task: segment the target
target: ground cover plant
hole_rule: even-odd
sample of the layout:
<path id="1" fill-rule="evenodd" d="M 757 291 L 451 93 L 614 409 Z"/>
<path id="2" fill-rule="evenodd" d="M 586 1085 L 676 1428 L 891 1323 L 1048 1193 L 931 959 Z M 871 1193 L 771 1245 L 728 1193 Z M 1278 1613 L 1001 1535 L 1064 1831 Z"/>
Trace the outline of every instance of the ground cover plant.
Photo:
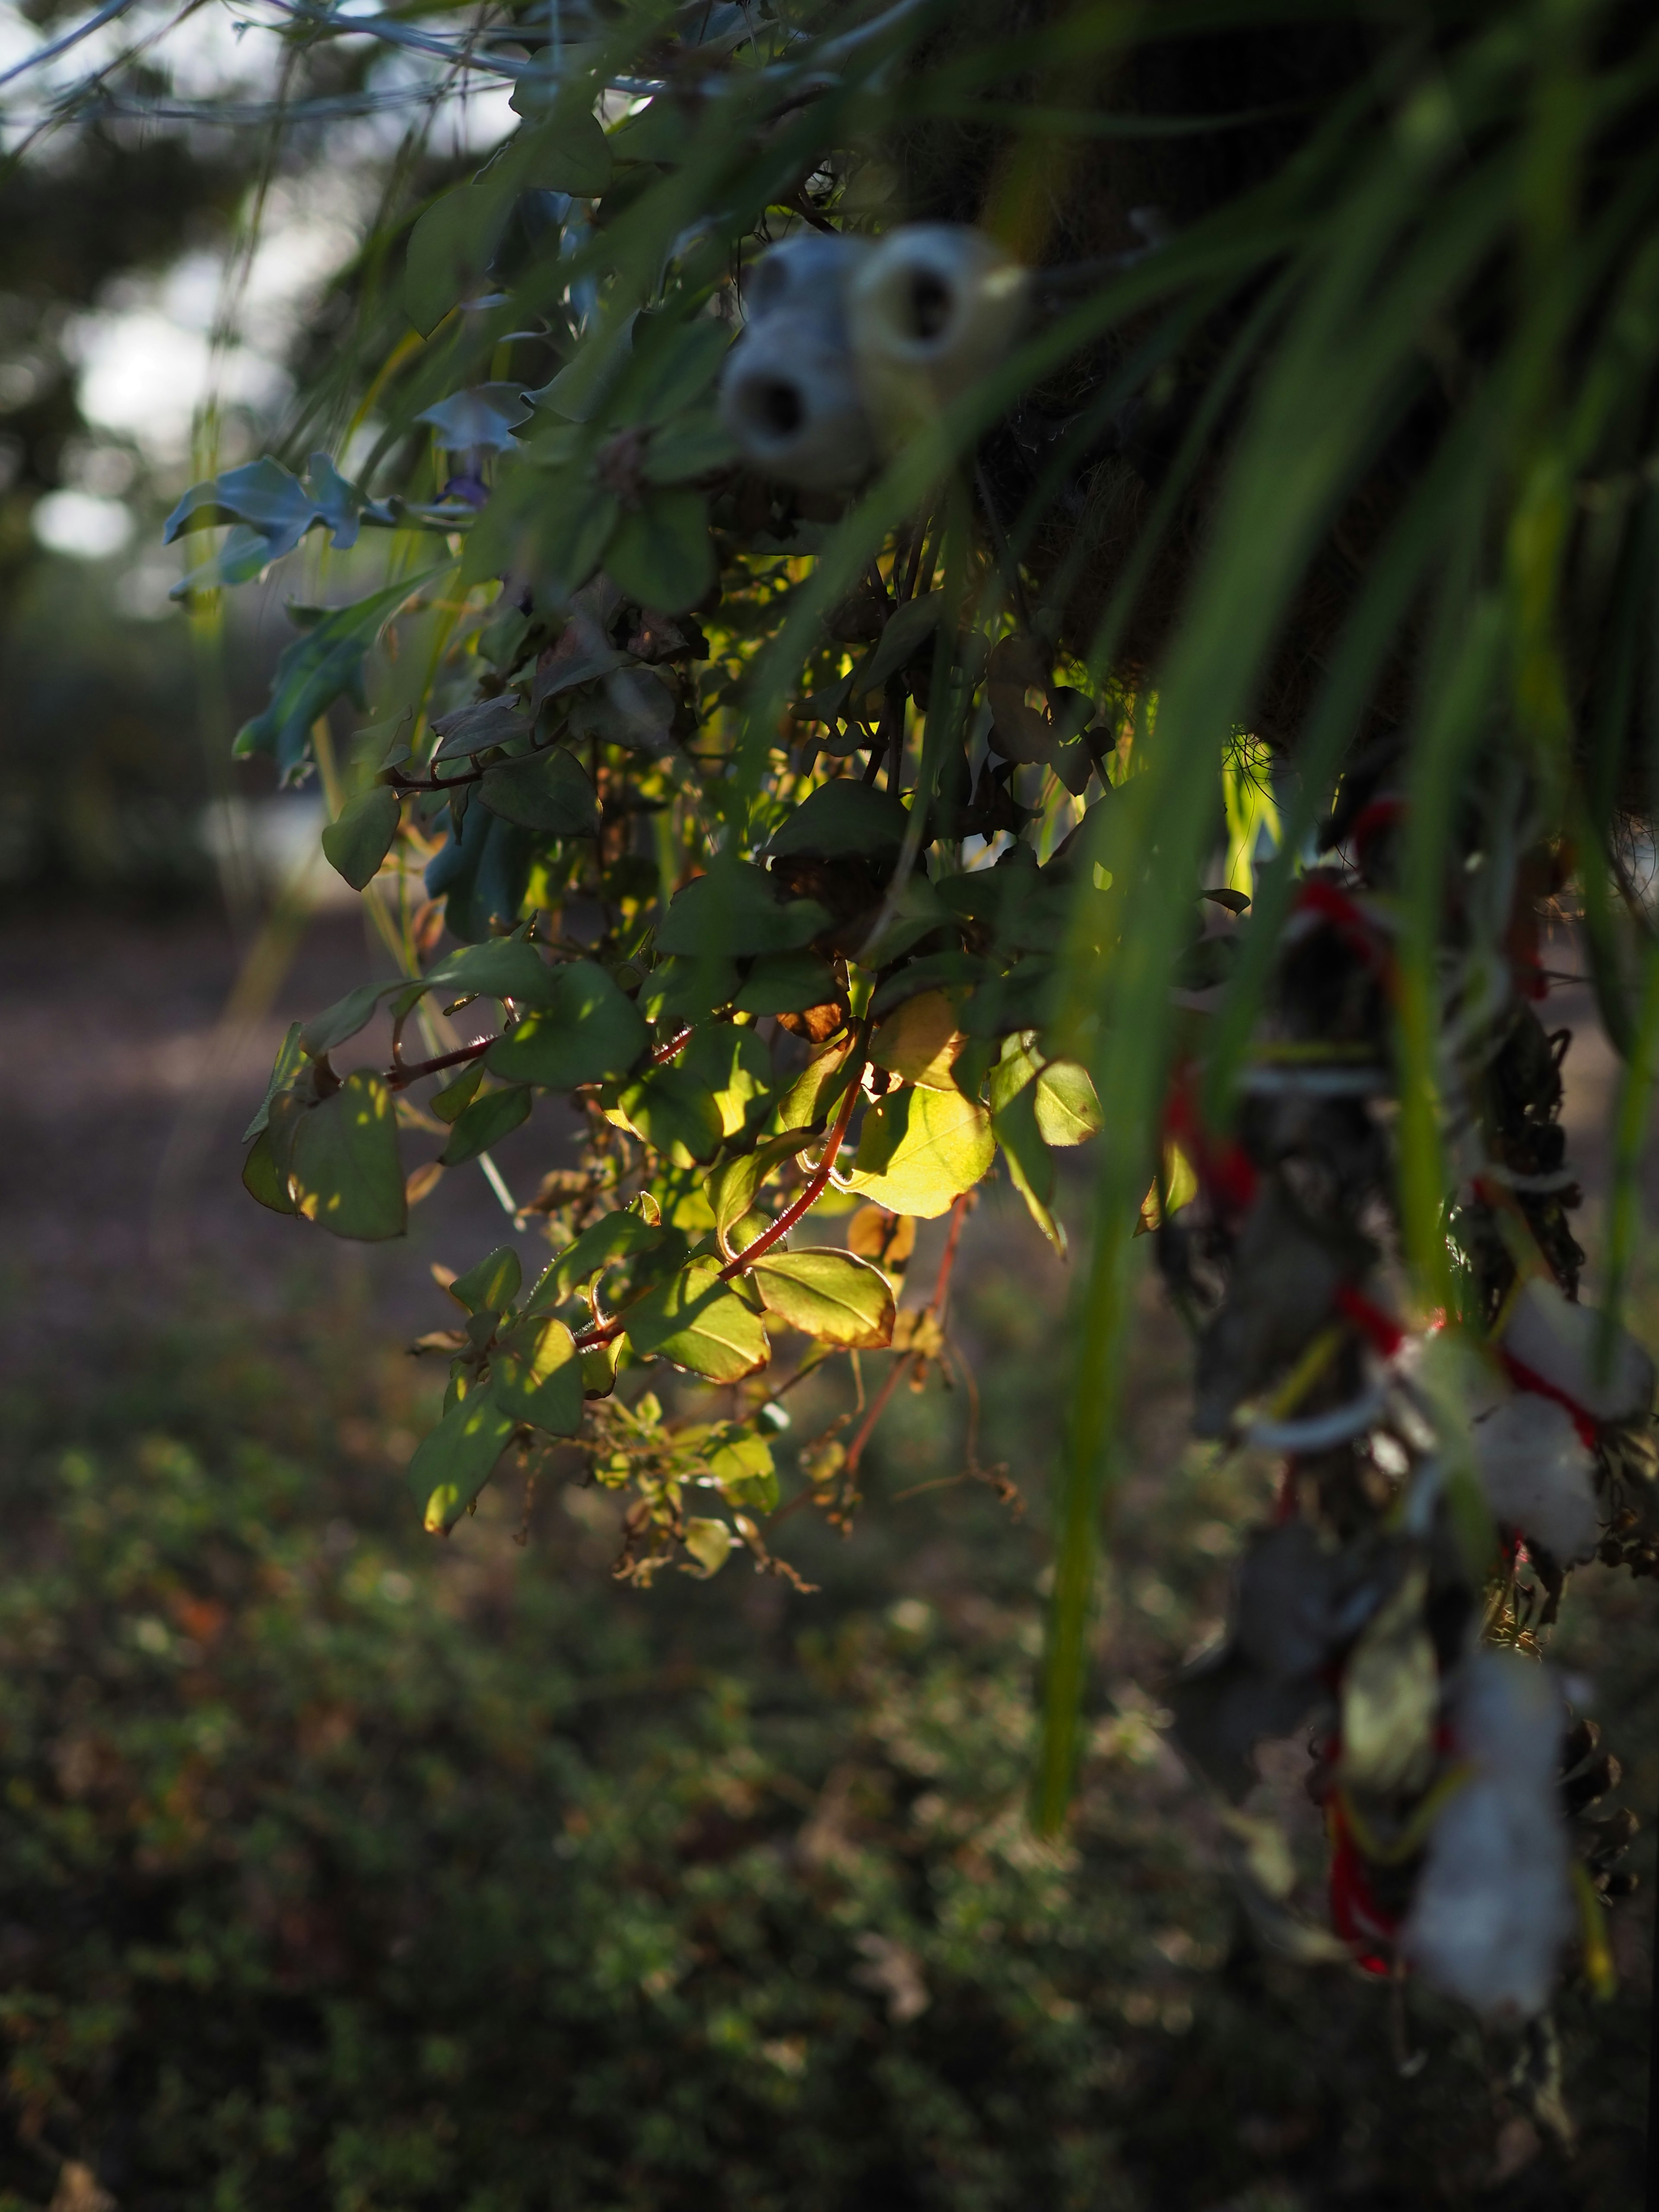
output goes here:
<path id="1" fill-rule="evenodd" d="M 251 1331 L 203 1298 L 161 1336 L 100 1340 L 96 1389 L 13 1390 L 8 1405 L 0 1638 L 9 1692 L 0 1748 L 5 2204 L 20 2211 L 105 2191 L 127 2208 L 674 2206 L 1192 2207 L 1468 2203 L 1500 2176 L 1508 2203 L 1610 2211 L 1630 2202 L 1641 2168 L 1642 1990 L 1567 2014 L 1568 2089 L 1584 2135 L 1575 2159 L 1539 2138 L 1517 2091 L 1487 2085 L 1504 2051 L 1432 2004 L 1414 2023 L 1434 2055 L 1410 2080 L 1395 2072 L 1382 1989 L 1275 1957 L 1242 1914 L 1203 1802 L 1160 1741 L 1153 1698 L 1223 1591 L 1230 1537 L 1252 1499 L 1203 1447 L 1168 1461 L 1181 1373 L 1147 1336 L 1104 1668 L 1117 1704 L 1092 1741 L 1069 1840 L 1042 1844 L 1025 1823 L 1042 1534 L 945 1488 L 962 1437 L 908 1394 L 873 1450 L 873 1514 L 850 1546 L 827 1532 L 802 1545 L 821 1594 L 758 1607 L 683 1577 L 641 1595 L 606 1578 L 620 1514 L 574 1481 L 546 1488 L 520 1547 L 517 1504 L 495 1492 L 449 1547 L 422 1537 L 396 1477 L 430 1387 L 308 1283 L 287 1314 Z M 1036 1317 L 988 1279 L 963 1321 L 988 1368 L 985 1448 L 1002 1455 L 1043 1433 L 1042 1398 L 1017 1382 Z M 1654 1693 L 1642 1612 L 1614 1594 L 1571 1626 L 1571 1662 L 1594 1667 L 1609 1723 L 1648 1741 Z"/>
<path id="2" fill-rule="evenodd" d="M 341 1237 L 392 1238 L 439 1176 L 483 1163 L 516 1232 L 451 1279 L 446 1398 L 409 1471 L 425 1527 L 448 1533 L 514 1465 L 535 1480 L 575 1455 L 623 1504 L 619 1571 L 639 1585 L 751 1561 L 799 1582 L 785 1515 L 852 1524 L 872 1435 L 902 1380 L 967 1379 L 946 1322 L 974 1195 L 998 1176 L 1063 1251 L 1059 1155 L 1093 1146 L 1032 1817 L 1042 1836 L 1064 1828 L 1086 1729 L 1101 1504 L 1120 1462 L 1124 1364 L 1141 1231 L 1195 1342 L 1194 1425 L 1277 1478 L 1272 1512 L 1245 1551 L 1227 1635 L 1171 1695 L 1176 1735 L 1224 1802 L 1256 1919 L 1297 1954 L 1423 1981 L 1507 2033 L 1534 2123 L 1566 2140 L 1557 1990 L 1613 1990 L 1606 1926 L 1634 1823 L 1602 1808 L 1615 1766 L 1540 1655 L 1571 1569 L 1594 1559 L 1645 1577 L 1659 1558 L 1652 1363 L 1625 1322 L 1659 1003 L 1642 841 L 1650 807 L 1656 43 L 1640 9 L 1546 2 L 1282 21 L 1248 5 L 1144 20 L 1111 9 L 489 12 L 465 38 L 306 12 L 282 29 L 297 59 L 338 38 L 417 39 L 452 71 L 507 79 L 520 125 L 477 173 L 416 207 L 399 170 L 347 290 L 349 330 L 317 370 L 283 457 L 203 477 L 173 514 L 170 539 L 225 532 L 179 588 L 197 603 L 295 558 L 317 561 L 270 697 L 238 748 L 328 792 L 327 859 L 363 895 L 392 969 L 291 1030 L 248 1133 L 251 1193 Z M 1601 1306 L 1583 1305 L 1540 920 L 1571 890 L 1607 1028 L 1624 1056 Z M 1285 1814 L 1248 1809 L 1261 1747 L 1309 1728 L 1329 1883 L 1319 1920 L 1296 1908 Z M 787 1395 L 835 1354 L 890 1354 L 877 1384 L 779 1474 Z M 541 1190 L 514 1202 L 489 1153 L 534 1115 L 551 1133 Z M 917 1220 L 950 1222 L 932 1279 L 906 1294 Z"/>

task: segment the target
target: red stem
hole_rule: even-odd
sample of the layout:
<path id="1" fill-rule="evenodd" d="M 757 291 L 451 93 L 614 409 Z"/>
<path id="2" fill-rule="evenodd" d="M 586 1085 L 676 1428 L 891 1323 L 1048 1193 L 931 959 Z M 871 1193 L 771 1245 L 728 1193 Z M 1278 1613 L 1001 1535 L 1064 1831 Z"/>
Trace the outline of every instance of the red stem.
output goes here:
<path id="1" fill-rule="evenodd" d="M 743 1271 L 777 1242 L 805 1214 L 827 1187 L 836 1157 L 847 1132 L 860 1091 L 869 1024 L 866 1017 L 853 1045 L 848 1062 L 850 1075 L 847 1094 L 832 1127 L 819 1162 L 798 1197 L 765 1231 L 720 1270 L 720 1279 L 726 1280 Z"/>
<path id="2" fill-rule="evenodd" d="M 428 1075 L 480 1057 L 497 1041 L 495 1037 L 486 1037 L 469 1045 L 421 1062 L 407 1065 L 398 1062 L 387 1071 L 384 1079 L 389 1090 L 399 1090 Z"/>
<path id="3" fill-rule="evenodd" d="M 870 1023 L 866 1016 L 856 1035 L 848 1061 L 850 1074 L 847 1094 L 828 1137 L 821 1159 L 797 1200 L 752 1243 L 720 1269 L 718 1279 L 725 1281 L 744 1271 L 752 1262 L 779 1241 L 810 1208 L 828 1185 L 831 1168 L 846 1134 L 858 1097 Z M 579 1351 L 599 1346 L 614 1340 L 626 1327 L 626 1310 L 623 1314 L 574 1334 L 574 1342 Z M 675 1051 L 684 1047 L 684 1036 L 674 1042 Z"/>
<path id="4" fill-rule="evenodd" d="M 843 1474 L 848 1484 L 854 1480 L 862 1454 L 900 1379 L 910 1366 L 914 1355 L 907 1353 L 897 1358 L 870 1407 L 865 1419 L 848 1449 L 843 1466 Z"/>
<path id="5" fill-rule="evenodd" d="M 962 1194 L 956 1200 L 933 1295 L 923 1312 L 931 1312 L 941 1324 L 955 1258 L 966 1216 L 977 1194 L 972 1190 Z M 915 1355 L 908 1352 L 898 1358 L 884 1382 L 848 1449 L 844 1465 L 845 1475 L 849 1482 L 855 1477 L 861 1455 L 901 1376 L 910 1368 Z"/>
<path id="6" fill-rule="evenodd" d="M 953 1208 L 950 1227 L 928 1308 L 941 1322 L 951 1273 L 966 1215 L 977 1194 L 971 1190 L 960 1194 Z"/>

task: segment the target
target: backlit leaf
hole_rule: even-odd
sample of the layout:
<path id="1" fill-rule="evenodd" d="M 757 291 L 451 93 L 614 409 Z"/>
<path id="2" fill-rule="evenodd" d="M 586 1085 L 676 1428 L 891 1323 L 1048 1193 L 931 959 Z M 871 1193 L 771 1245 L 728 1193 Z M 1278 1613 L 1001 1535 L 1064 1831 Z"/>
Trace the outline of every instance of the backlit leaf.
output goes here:
<path id="1" fill-rule="evenodd" d="M 764 1365 L 769 1352 L 761 1317 L 720 1278 L 720 1261 L 707 1258 L 696 1260 L 628 1310 L 627 1337 L 635 1352 L 642 1358 L 659 1356 L 717 1383 L 732 1383 Z"/>
<path id="2" fill-rule="evenodd" d="M 471 1314 L 504 1312 L 517 1296 L 523 1278 L 520 1256 L 512 1246 L 500 1246 L 449 1285 L 449 1293 Z"/>
<path id="3" fill-rule="evenodd" d="M 730 1504 L 764 1512 L 773 1510 L 778 1500 L 778 1480 L 770 1443 L 751 1429 L 730 1431 L 708 1453 L 708 1468 L 719 1482 L 723 1496 Z"/>
<path id="4" fill-rule="evenodd" d="M 955 1006 L 945 992 L 931 990 L 906 1000 L 877 1027 L 871 1042 L 870 1056 L 874 1064 L 921 1087 L 941 1091 L 955 1087 L 951 1071 L 966 1040 L 958 1029 Z"/>
<path id="5" fill-rule="evenodd" d="M 675 1064 L 708 1088 L 714 1099 L 723 1138 L 735 1136 L 762 1112 L 770 1095 L 775 1077 L 769 1049 L 753 1027 L 719 1021 L 697 1028 Z"/>
<path id="6" fill-rule="evenodd" d="M 996 1150 L 988 1115 L 955 1090 L 936 1091 L 908 1086 L 878 1101 L 866 1115 L 854 1169 L 847 1179 L 853 1190 L 892 1211 L 927 1218 L 944 1213 L 961 1194 L 975 1186 L 989 1170 Z"/>
<path id="7" fill-rule="evenodd" d="M 418 1447 L 410 1465 L 409 1479 L 428 1532 L 447 1534 L 476 1500 L 513 1433 L 516 1420 L 499 1405 L 490 1386 L 485 1383 L 453 1404 Z"/>
<path id="8" fill-rule="evenodd" d="M 569 1328 L 556 1319 L 536 1316 L 520 1322 L 501 1340 L 491 1359 L 491 1389 L 504 1412 L 553 1436 L 573 1436 L 580 1427 L 583 1407 L 582 1364 Z"/>
<path id="9" fill-rule="evenodd" d="M 273 1103 L 274 1150 L 286 1166 L 288 1193 L 297 1211 L 337 1236 L 351 1240 L 377 1241 L 402 1235 L 406 1225 L 405 1194 L 391 1096 L 381 1076 L 362 1069 L 350 1075 L 340 1089 L 315 1105 L 301 1105 L 289 1092 Z M 281 1132 L 275 1131 L 280 1107 L 289 1107 Z"/>
<path id="10" fill-rule="evenodd" d="M 891 1339 L 896 1307 L 890 1285 L 878 1268 L 849 1253 L 830 1248 L 787 1252 L 774 1250 L 753 1264 L 752 1273 L 768 1310 L 801 1333 L 840 1347 L 870 1349 L 884 1347 Z"/>
<path id="11" fill-rule="evenodd" d="M 1062 1060 L 1048 1062 L 1036 1079 L 1034 1092 L 1036 1125 L 1047 1145 L 1063 1147 L 1080 1144 L 1098 1132 L 1103 1121 L 1095 1087 L 1086 1070 L 1078 1062 Z"/>
<path id="12" fill-rule="evenodd" d="M 681 1168 L 712 1162 L 720 1146 L 724 1133 L 720 1109 L 712 1091 L 691 1073 L 675 1063 L 655 1069 L 620 1093 L 617 1109 L 629 1129 Z"/>
<path id="13" fill-rule="evenodd" d="M 605 1268 L 664 1244 L 675 1232 L 646 1221 L 640 1214 L 625 1208 L 606 1214 L 588 1226 L 565 1251 L 552 1261 L 538 1280 L 526 1304 L 527 1312 L 552 1311 Z"/>

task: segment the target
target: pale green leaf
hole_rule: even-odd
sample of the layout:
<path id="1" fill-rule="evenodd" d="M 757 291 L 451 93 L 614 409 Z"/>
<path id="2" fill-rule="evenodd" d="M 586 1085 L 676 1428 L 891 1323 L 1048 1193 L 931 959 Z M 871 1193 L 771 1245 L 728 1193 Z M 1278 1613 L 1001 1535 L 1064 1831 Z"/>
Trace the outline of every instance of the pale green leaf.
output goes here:
<path id="1" fill-rule="evenodd" d="M 455 1402 L 416 1449 L 409 1468 L 409 1480 L 422 1512 L 424 1527 L 431 1533 L 447 1533 L 475 1501 L 491 1474 L 517 1424 L 498 1403 L 487 1383 Z"/>
<path id="2" fill-rule="evenodd" d="M 891 1287 L 880 1270 L 849 1253 L 834 1249 L 809 1249 L 797 1251 L 772 1251 L 753 1264 L 752 1273 L 768 1311 L 806 1335 L 842 1348 L 878 1349 L 890 1342 L 895 1322 L 895 1304 Z"/>
<path id="3" fill-rule="evenodd" d="M 931 1218 L 945 1212 L 963 1193 L 976 1185 L 989 1170 L 996 1150 L 988 1115 L 955 1090 L 936 1091 L 908 1086 L 882 1099 L 866 1114 L 854 1168 L 847 1180 L 853 1190 L 894 1212 Z"/>
<path id="4" fill-rule="evenodd" d="M 574 1436 L 580 1424 L 584 1398 L 582 1364 L 569 1328 L 557 1320 L 536 1316 L 521 1322 L 500 1340 L 491 1361 L 491 1387 L 504 1412 L 551 1435 Z"/>

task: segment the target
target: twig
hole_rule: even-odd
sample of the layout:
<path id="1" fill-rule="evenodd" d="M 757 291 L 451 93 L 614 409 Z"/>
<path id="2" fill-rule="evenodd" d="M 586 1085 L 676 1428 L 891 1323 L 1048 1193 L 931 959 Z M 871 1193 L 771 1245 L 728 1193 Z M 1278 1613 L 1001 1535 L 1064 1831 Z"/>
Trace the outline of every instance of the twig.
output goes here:
<path id="1" fill-rule="evenodd" d="M 956 1201 L 932 1297 L 926 1310 L 931 1311 L 942 1327 L 945 1306 L 948 1294 L 951 1278 L 965 1218 L 977 1200 L 977 1190 L 971 1189 L 962 1194 Z"/>
<path id="2" fill-rule="evenodd" d="M 417 1063 L 405 1065 L 394 1058 L 394 1065 L 386 1072 L 384 1079 L 389 1090 L 401 1090 L 426 1076 L 480 1057 L 498 1040 L 493 1036 L 478 1040 L 473 1043 Z"/>
<path id="3" fill-rule="evenodd" d="M 845 1137 L 860 1092 L 871 1021 L 867 1014 L 859 1024 L 847 1063 L 848 1077 L 848 1090 L 817 1164 L 809 1176 L 800 1194 L 769 1227 L 720 1270 L 720 1279 L 726 1280 L 743 1272 L 781 1238 L 812 1206 L 828 1186 L 834 1162 Z"/>

